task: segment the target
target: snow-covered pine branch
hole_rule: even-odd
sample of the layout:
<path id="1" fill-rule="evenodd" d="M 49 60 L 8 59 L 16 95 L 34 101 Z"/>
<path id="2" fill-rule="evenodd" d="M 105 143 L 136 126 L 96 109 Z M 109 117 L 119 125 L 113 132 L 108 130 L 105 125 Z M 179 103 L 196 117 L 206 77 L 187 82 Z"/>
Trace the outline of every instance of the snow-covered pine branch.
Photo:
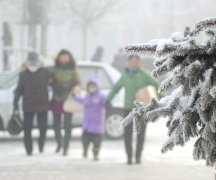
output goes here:
<path id="1" fill-rule="evenodd" d="M 124 127 L 134 120 L 138 133 L 139 131 L 139 125 L 143 120 L 144 123 L 153 122 L 160 119 L 160 117 L 167 117 L 168 121 L 167 124 L 169 137 L 162 149 L 162 152 L 166 152 L 178 145 L 184 146 L 191 138 L 197 138 L 193 152 L 194 159 L 205 159 L 207 165 L 216 166 L 216 18 L 208 18 L 197 23 L 194 28 L 189 27 L 187 26 L 183 32 L 174 33 L 167 39 L 159 39 L 150 41 L 140 45 L 129 45 L 125 46 L 124 51 L 130 54 L 137 54 L 154 55 L 156 59 L 154 63 L 155 69 L 152 73 L 154 77 L 163 76 L 167 77 L 161 84 L 159 91 L 164 92 L 168 90 L 172 90 L 171 94 L 163 98 L 158 102 L 152 100 L 150 104 L 145 107 L 143 103 L 136 102 L 135 107 L 126 119 L 122 123 Z"/>

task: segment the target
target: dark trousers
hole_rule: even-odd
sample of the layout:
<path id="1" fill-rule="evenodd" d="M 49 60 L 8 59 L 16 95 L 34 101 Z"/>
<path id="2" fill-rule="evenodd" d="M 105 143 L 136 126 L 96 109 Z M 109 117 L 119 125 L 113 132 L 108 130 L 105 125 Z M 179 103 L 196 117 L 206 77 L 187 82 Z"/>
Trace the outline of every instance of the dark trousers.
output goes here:
<path id="1" fill-rule="evenodd" d="M 87 132 L 84 131 L 82 136 L 82 140 L 84 153 L 87 153 L 88 149 L 89 146 L 92 141 L 93 144 L 93 151 L 94 155 L 98 155 L 99 153 L 102 141 L 102 134 L 99 134 Z"/>
<path id="2" fill-rule="evenodd" d="M 37 115 L 37 120 L 38 126 L 40 133 L 39 140 L 38 138 L 39 151 L 42 152 L 43 152 L 46 137 L 47 123 L 47 111 L 43 112 L 36 112 L 38 113 L 30 112 L 24 112 L 24 143 L 27 154 L 31 154 L 33 150 L 32 139 L 32 134 L 31 134 L 33 126 L 33 122 L 35 114 Z"/>
<path id="3" fill-rule="evenodd" d="M 63 146 L 65 151 L 68 150 L 71 137 L 72 129 L 72 114 L 59 114 L 54 113 L 53 116 L 54 114 L 54 125 L 55 135 L 56 141 L 58 146 L 62 146 L 62 138 L 61 129 L 62 119 L 62 115 L 64 116 L 64 128 L 65 132 Z"/>
<path id="4" fill-rule="evenodd" d="M 128 158 L 132 158 L 133 152 L 132 142 L 133 134 L 133 123 L 130 124 L 124 128 L 124 139 L 125 147 Z M 140 131 L 137 135 L 136 152 L 136 158 L 140 158 L 141 157 L 144 144 L 145 138 L 146 124 L 143 123 L 141 126 L 141 130 Z M 129 114 L 130 110 L 125 110 L 125 116 L 127 116 Z"/>

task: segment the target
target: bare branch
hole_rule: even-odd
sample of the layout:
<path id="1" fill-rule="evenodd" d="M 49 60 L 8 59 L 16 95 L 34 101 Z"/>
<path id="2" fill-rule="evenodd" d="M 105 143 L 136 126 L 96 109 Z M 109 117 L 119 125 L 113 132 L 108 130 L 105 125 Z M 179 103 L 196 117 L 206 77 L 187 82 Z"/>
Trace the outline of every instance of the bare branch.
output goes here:
<path id="1" fill-rule="evenodd" d="M 70 9 L 71 13 L 73 16 L 73 21 L 77 23 L 79 25 L 84 27 L 88 27 L 106 15 L 114 6 L 116 4 L 114 0 L 81 0 L 83 1 L 77 0 L 69 0 L 70 5 Z"/>

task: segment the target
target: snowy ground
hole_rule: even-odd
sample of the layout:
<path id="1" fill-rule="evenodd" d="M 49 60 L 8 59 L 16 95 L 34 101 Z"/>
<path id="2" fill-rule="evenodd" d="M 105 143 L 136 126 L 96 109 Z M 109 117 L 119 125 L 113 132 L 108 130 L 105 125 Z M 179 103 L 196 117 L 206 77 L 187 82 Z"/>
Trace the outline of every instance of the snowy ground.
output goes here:
<path id="1" fill-rule="evenodd" d="M 176 148 L 173 152 L 163 155 L 160 152 L 160 148 L 166 138 L 166 132 L 163 123 L 158 123 L 155 125 L 150 124 L 148 127 L 147 140 L 142 165 L 127 166 L 125 163 L 125 156 L 122 143 L 122 140 L 114 141 L 104 140 L 100 162 L 93 162 L 91 157 L 87 160 L 83 160 L 81 155 L 80 132 L 78 129 L 74 133 L 76 137 L 71 143 L 70 156 L 66 157 L 54 154 L 55 144 L 52 138 L 48 140 L 45 154 L 41 155 L 37 152 L 36 143 L 35 147 L 34 157 L 26 157 L 23 150 L 22 143 L 20 138 L 13 140 L 9 139 L 5 140 L 3 135 L 0 136 L 0 180 L 50 180 L 132 180 L 209 180 L 214 180 L 215 173 L 214 169 L 205 167 L 204 162 L 200 161 L 199 162 L 193 161 L 191 154 L 192 154 L 193 143 L 188 144 L 185 148 Z"/>

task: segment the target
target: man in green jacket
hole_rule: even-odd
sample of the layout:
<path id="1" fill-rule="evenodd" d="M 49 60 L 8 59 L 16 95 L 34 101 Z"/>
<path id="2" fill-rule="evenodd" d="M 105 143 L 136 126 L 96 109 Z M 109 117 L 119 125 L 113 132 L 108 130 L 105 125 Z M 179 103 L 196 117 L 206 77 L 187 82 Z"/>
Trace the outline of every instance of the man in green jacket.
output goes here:
<path id="1" fill-rule="evenodd" d="M 146 86 L 152 85 L 156 88 L 160 87 L 159 86 L 159 83 L 143 70 L 141 68 L 141 61 L 139 56 L 135 55 L 131 55 L 128 59 L 128 67 L 125 72 L 114 86 L 108 96 L 108 102 L 111 102 L 114 97 L 119 91 L 121 88 L 125 88 L 125 101 L 124 105 L 125 111 L 125 116 L 127 116 L 132 109 L 133 109 L 134 105 L 135 96 L 138 90 Z M 127 162 L 128 164 L 132 164 L 132 157 L 133 151 L 132 146 L 133 124 L 129 124 L 131 125 L 126 126 L 124 130 L 124 137 L 125 147 L 127 155 L 128 160 Z M 141 163 L 141 155 L 142 153 L 145 136 L 145 132 L 146 126 L 144 123 L 141 128 L 141 132 L 137 135 L 136 158 L 136 163 L 139 164 Z"/>

